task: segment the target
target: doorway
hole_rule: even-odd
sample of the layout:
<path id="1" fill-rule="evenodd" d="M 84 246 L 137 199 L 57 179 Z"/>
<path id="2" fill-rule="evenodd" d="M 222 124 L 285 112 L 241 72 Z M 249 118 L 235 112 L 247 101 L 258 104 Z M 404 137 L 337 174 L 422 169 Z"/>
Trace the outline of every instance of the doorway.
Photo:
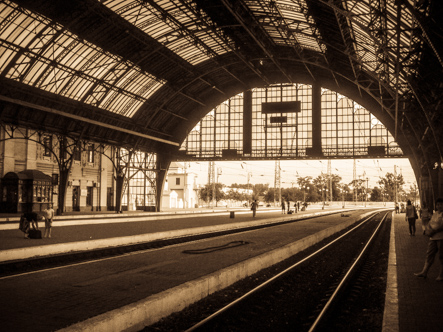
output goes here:
<path id="1" fill-rule="evenodd" d="M 86 205 L 87 209 L 91 211 L 93 211 L 93 187 L 87 187 Z"/>
<path id="2" fill-rule="evenodd" d="M 80 186 L 73 186 L 72 193 L 72 210 L 75 211 L 80 211 Z"/>

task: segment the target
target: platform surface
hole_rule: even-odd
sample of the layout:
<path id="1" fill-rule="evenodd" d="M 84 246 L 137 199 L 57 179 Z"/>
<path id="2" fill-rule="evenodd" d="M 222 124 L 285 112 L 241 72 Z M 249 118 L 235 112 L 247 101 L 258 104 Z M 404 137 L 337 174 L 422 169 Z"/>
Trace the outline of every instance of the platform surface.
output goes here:
<path id="1" fill-rule="evenodd" d="M 438 258 L 438 254 L 428 274 L 427 279 L 416 278 L 413 274 L 422 270 L 426 256 L 426 252 L 429 238 L 423 235 L 420 218 L 416 223 L 416 232 L 415 236 L 409 236 L 408 224 L 405 220 L 405 214 L 394 214 L 395 230 L 395 251 L 397 262 L 398 302 L 399 332 L 421 332 L 419 331 L 436 332 L 443 331 L 443 282 L 436 282 L 441 264 Z"/>
<path id="2" fill-rule="evenodd" d="M 324 228 L 340 222 L 340 218 L 321 217 L 319 223 L 313 224 L 308 221 L 298 222 L 289 226 L 277 226 L 265 236 L 259 232 L 250 232 L 229 237 L 229 241 L 247 241 L 247 245 L 216 251 L 210 255 L 185 255 L 184 251 L 225 245 L 227 239 L 219 238 L 203 242 L 200 247 L 193 244 L 185 244 L 144 254 L 130 255 L 124 260 L 106 260 L 95 265 L 82 264 L 57 271 L 40 272 L 19 277 L 0 279 L 0 323 L 3 331 L 52 331 L 94 315 L 106 312 L 176 286 L 182 283 L 213 272 L 242 260 L 246 260 L 265 251 L 313 234 Z M 417 232 L 415 236 L 409 236 L 404 214 L 393 214 L 395 276 L 388 277 L 389 287 L 396 289 L 397 299 L 388 299 L 395 304 L 387 309 L 392 311 L 387 331 L 411 332 L 416 331 L 441 331 L 443 326 L 443 282 L 435 282 L 441 263 L 436 259 L 426 280 L 414 277 L 413 273 L 421 270 L 425 258 L 428 238 L 422 235 L 420 219 L 417 223 Z M 90 237 L 101 238 L 125 236 L 142 232 L 152 232 L 205 225 L 254 221 L 250 213 L 236 213 L 235 218 L 229 218 L 229 212 L 220 214 L 186 216 L 169 215 L 157 221 L 118 222 L 114 220 L 108 224 L 75 225 L 75 221 L 54 228 L 52 239 L 25 240 L 17 229 L 0 230 L 1 250 L 24 247 L 29 247 L 86 240 Z M 279 211 L 262 211 L 255 219 L 283 218 Z M 313 209 L 305 213 L 318 211 Z M 144 262 L 141 266 L 140 259 Z"/>

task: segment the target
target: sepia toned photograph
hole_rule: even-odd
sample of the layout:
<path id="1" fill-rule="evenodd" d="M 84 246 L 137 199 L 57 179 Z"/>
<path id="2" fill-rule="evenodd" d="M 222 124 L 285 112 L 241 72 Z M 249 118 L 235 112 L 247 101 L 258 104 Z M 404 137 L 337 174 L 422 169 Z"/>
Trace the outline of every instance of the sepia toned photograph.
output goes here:
<path id="1" fill-rule="evenodd" d="M 443 0 L 1 0 L 0 5 L 0 327 L 1 332 L 191 332 L 285 332 L 440 332 L 443 325 L 443 74 Z"/>

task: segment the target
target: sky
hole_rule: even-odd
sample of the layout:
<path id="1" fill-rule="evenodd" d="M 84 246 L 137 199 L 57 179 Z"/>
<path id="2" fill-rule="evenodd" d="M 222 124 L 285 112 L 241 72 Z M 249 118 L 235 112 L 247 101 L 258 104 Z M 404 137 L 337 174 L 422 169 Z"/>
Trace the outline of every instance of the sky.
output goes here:
<path id="1" fill-rule="evenodd" d="M 228 186 L 233 183 L 244 184 L 248 184 L 248 173 L 250 173 L 250 184 L 268 184 L 272 187 L 274 186 L 275 168 L 275 161 L 216 161 L 215 166 L 218 171 L 218 182 Z M 395 165 L 397 174 L 402 174 L 406 183 L 404 187 L 406 189 L 416 184 L 414 173 L 407 158 L 397 158 L 393 159 L 356 159 L 356 174 L 357 178 L 368 178 L 368 186 L 371 188 L 378 186 L 377 182 L 380 177 L 385 177 L 386 173 L 394 173 Z M 282 188 L 288 188 L 292 186 L 297 187 L 297 177 L 303 177 L 310 176 L 314 178 L 328 171 L 328 160 L 302 160 L 296 161 L 280 160 Z M 353 168 L 354 161 L 351 159 L 342 160 L 334 159 L 331 162 L 331 170 L 332 174 L 338 175 L 342 178 L 342 182 L 348 184 L 353 180 Z M 191 162 L 187 172 L 192 172 L 198 174 L 197 183 L 204 186 L 208 181 L 208 168 L 209 162 Z"/>

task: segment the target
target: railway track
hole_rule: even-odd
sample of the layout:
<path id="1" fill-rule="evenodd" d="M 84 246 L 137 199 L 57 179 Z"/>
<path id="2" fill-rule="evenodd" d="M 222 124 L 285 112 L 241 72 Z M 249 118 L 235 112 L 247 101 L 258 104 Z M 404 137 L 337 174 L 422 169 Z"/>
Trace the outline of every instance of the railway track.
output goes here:
<path id="1" fill-rule="evenodd" d="M 302 258 L 298 257 L 296 261 L 260 283 L 243 295 L 239 296 L 199 321 L 195 319 L 199 310 L 198 304 L 191 308 L 191 314 L 184 312 L 181 319 L 178 315 L 169 322 L 148 327 L 142 331 L 169 331 L 172 323 L 175 331 L 337 331 L 353 330 L 370 331 L 377 330 L 376 324 L 381 325 L 381 317 L 377 322 L 373 314 L 369 319 L 370 323 L 365 322 L 360 315 L 352 314 L 352 309 L 369 296 L 372 301 L 377 297 L 375 305 L 380 314 L 383 305 L 385 285 L 379 278 L 375 282 L 379 291 L 368 294 L 364 287 L 369 285 L 367 279 L 375 269 L 374 264 L 380 269 L 377 262 L 383 256 L 380 252 L 383 243 L 385 248 L 389 240 L 390 212 L 384 212 L 368 218 L 339 237 L 329 241 L 311 253 Z M 206 306 L 215 304 L 205 301 Z M 356 318 L 361 322 L 350 322 Z M 380 273 L 384 274 L 383 267 Z M 236 285 L 237 289 L 243 286 Z"/>

